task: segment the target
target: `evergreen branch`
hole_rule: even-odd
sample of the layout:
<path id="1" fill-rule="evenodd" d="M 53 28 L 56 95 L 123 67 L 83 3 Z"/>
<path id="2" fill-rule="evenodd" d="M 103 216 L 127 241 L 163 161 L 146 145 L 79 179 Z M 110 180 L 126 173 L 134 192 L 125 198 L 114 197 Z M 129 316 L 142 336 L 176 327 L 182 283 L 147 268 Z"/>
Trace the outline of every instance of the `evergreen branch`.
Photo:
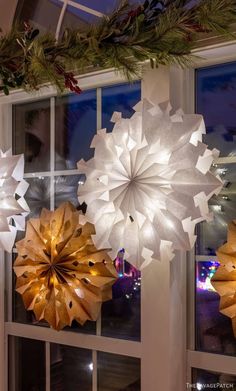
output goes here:
<path id="1" fill-rule="evenodd" d="M 90 67 L 114 68 L 118 71 L 123 72 L 128 80 L 141 75 L 141 62 L 149 60 L 152 66 L 176 64 L 182 66 L 191 65 L 194 59 L 190 52 L 196 45 L 199 33 L 209 34 L 213 32 L 232 38 L 229 31 L 230 24 L 236 21 L 236 0 L 201 0 L 196 6 L 189 0 L 146 0 L 144 4 L 134 9 L 129 4 L 128 0 L 123 0 L 111 16 L 102 18 L 98 25 L 89 26 L 86 31 L 66 29 L 57 43 L 53 34 L 39 34 L 39 30 L 33 30 L 28 24 L 24 24 L 24 29 L 15 26 L 8 34 L 0 36 L 0 89 L 7 95 L 10 89 L 22 87 L 28 90 L 36 89 L 45 82 L 50 82 L 61 91 L 68 88 L 77 93 L 81 92 L 71 71 L 80 74 Z"/>

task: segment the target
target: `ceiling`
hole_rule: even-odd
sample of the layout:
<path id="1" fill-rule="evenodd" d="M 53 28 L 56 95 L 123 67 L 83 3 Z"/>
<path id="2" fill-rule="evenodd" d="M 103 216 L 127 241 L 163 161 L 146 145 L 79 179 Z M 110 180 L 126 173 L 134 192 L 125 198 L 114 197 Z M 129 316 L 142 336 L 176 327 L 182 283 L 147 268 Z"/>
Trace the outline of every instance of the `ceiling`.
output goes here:
<path id="1" fill-rule="evenodd" d="M 100 19 L 103 15 L 109 15 L 117 6 L 120 0 L 33 0 L 18 0 L 16 11 L 14 17 L 15 21 L 28 21 L 43 31 L 49 30 L 55 32 L 56 36 L 59 36 L 61 32 L 67 27 L 75 28 L 82 27 L 92 23 L 98 23 Z M 130 0 L 130 3 L 135 6 L 143 2 L 145 0 Z M 0 5 L 3 0 L 0 0 Z"/>

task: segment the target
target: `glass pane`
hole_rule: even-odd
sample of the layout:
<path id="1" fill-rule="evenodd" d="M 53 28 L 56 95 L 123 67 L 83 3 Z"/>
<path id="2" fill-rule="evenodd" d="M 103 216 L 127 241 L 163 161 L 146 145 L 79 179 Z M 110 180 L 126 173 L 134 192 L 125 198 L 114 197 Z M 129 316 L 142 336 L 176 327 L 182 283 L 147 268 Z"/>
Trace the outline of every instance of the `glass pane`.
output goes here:
<path id="1" fill-rule="evenodd" d="M 136 358 L 128 357 L 124 356 L 98 352 L 97 360 L 98 366 L 98 391 L 141 391 L 140 378 L 140 360 Z"/>
<path id="2" fill-rule="evenodd" d="M 87 0 L 73 0 L 73 2 L 78 3 L 95 10 L 105 14 L 109 14 L 119 5 L 120 1 L 118 0 L 105 0 L 101 1 Z M 144 2 L 144 0 L 129 0 L 129 3 L 134 5 L 132 6 L 136 7 L 134 6 L 139 6 L 139 4 Z"/>
<path id="3" fill-rule="evenodd" d="M 121 112 L 124 118 L 129 118 L 134 113 L 133 106 L 135 106 L 141 98 L 141 85 L 140 81 L 129 84 L 128 83 L 102 88 L 102 127 L 107 128 L 108 132 L 112 130 L 114 124 L 110 121 L 114 111 Z"/>
<path id="4" fill-rule="evenodd" d="M 204 390 L 221 389 L 225 389 L 229 390 L 234 391 L 236 390 L 236 377 L 232 375 L 228 374 L 220 373 L 198 369 L 193 368 L 192 371 L 192 380 L 193 384 L 192 385 L 198 390 Z M 187 389 L 194 389 L 190 384 L 187 384 Z"/>
<path id="5" fill-rule="evenodd" d="M 235 113 L 236 107 L 235 103 L 236 97 L 236 62 L 224 64 L 198 69 L 196 72 L 196 112 L 204 115 L 204 117 L 207 129 L 207 135 L 203 138 L 210 148 L 216 148 L 220 150 L 222 156 L 231 155 L 236 155 L 236 117 Z"/>
<path id="6" fill-rule="evenodd" d="M 25 197 L 27 202 L 30 209 L 30 213 L 27 217 L 27 219 L 39 216 L 43 208 L 50 209 L 50 177 L 46 177 L 40 176 L 42 177 L 28 178 L 27 179 L 28 184 L 29 182 L 29 187 L 26 193 Z"/>
<path id="7" fill-rule="evenodd" d="M 140 340 L 140 318 L 141 296 L 141 273 L 127 262 L 123 260 L 122 253 L 121 251 L 120 257 L 117 257 L 115 262 L 116 268 L 119 274 L 119 278 L 113 286 L 113 300 L 104 303 L 102 307 L 102 335 L 112 337 L 133 340 Z"/>
<path id="8" fill-rule="evenodd" d="M 226 355 L 236 355 L 236 340 L 233 334 L 231 319 L 225 316 L 219 312 L 219 296 L 215 291 L 210 282 L 211 277 L 213 276 L 219 264 L 215 261 L 211 261 L 209 256 L 209 260 L 200 262 L 196 262 L 196 346 L 197 350 L 223 354 Z"/>
<path id="9" fill-rule="evenodd" d="M 102 2 L 98 1 L 96 2 L 93 0 L 72 0 L 76 3 L 78 3 L 102 13 L 107 14 L 111 13 L 116 7 L 119 3 L 119 1 L 117 0 L 103 0 Z"/>
<path id="10" fill-rule="evenodd" d="M 61 33 L 63 33 L 64 29 L 69 27 L 70 28 L 78 29 L 78 28 L 82 29 L 86 29 L 90 24 L 95 24 L 99 23 L 100 19 L 101 18 L 97 16 L 90 13 L 88 13 L 80 9 L 74 7 L 68 4 L 65 15 L 63 19 L 63 25 L 62 23 Z"/>
<path id="11" fill-rule="evenodd" d="M 236 164 L 226 164 L 215 166 L 214 170 L 216 174 L 220 175 L 225 185 L 219 195 L 212 197 L 209 203 L 209 209 L 213 216 L 213 220 L 209 222 L 204 222 L 197 225 L 197 234 L 196 253 L 206 255 L 215 255 L 216 250 L 226 241 L 227 235 L 227 223 L 236 217 Z"/>
<path id="12" fill-rule="evenodd" d="M 62 345 L 54 344 L 50 344 L 51 348 L 51 391 L 92 391 L 92 352 L 89 350 L 71 347 Z"/>
<path id="13" fill-rule="evenodd" d="M 81 175 L 69 175 L 67 176 L 56 176 L 54 180 L 55 182 L 55 208 L 57 208 L 60 204 L 64 202 L 69 201 L 76 207 L 80 206 L 79 205 L 77 193 L 78 191 L 78 185 L 85 180 L 84 179 Z"/>
<path id="14" fill-rule="evenodd" d="M 30 178 L 26 178 L 29 185 L 28 189 L 25 195 L 25 199 L 27 202 L 30 209 L 30 213 L 26 217 L 26 221 L 31 218 L 35 218 L 39 216 L 41 212 L 42 208 L 50 209 L 50 179 L 49 177 L 39 176 L 41 177 Z M 24 238 L 25 236 L 25 231 L 17 231 L 16 242 Z"/>
<path id="15" fill-rule="evenodd" d="M 16 276 L 13 270 L 12 273 L 12 284 L 13 288 L 12 297 L 12 313 L 13 321 L 20 323 L 29 324 L 37 324 L 33 311 L 26 311 L 22 298 L 22 297 L 19 293 L 15 291 L 16 280 Z M 18 255 L 14 253 L 13 255 L 12 253 L 12 264 L 13 264 L 17 256 Z"/>
<path id="16" fill-rule="evenodd" d="M 16 105 L 13 106 L 13 149 L 15 154 L 25 153 L 25 173 L 47 171 L 50 169 L 50 101 L 48 100 L 41 101 Z"/>
<path id="17" fill-rule="evenodd" d="M 93 150 L 89 148 L 93 137 L 96 133 L 96 90 L 88 90 L 90 91 L 85 91 L 80 95 L 69 95 L 62 97 L 56 98 L 56 160 L 55 165 L 57 170 L 76 168 L 76 163 L 82 158 L 87 160 L 93 157 Z"/>
<path id="18" fill-rule="evenodd" d="M 9 391 L 45 391 L 45 346 L 44 342 L 23 338 L 15 337 L 11 336 L 9 339 L 9 357 L 8 361 L 9 365 Z"/>
<path id="19" fill-rule="evenodd" d="M 56 31 L 56 28 L 60 14 L 63 2 L 58 1 L 56 2 L 52 0 L 19 0 L 18 3 L 15 18 L 16 21 L 28 21 L 36 27 L 40 29 L 40 31 L 48 30 L 52 31 Z"/>

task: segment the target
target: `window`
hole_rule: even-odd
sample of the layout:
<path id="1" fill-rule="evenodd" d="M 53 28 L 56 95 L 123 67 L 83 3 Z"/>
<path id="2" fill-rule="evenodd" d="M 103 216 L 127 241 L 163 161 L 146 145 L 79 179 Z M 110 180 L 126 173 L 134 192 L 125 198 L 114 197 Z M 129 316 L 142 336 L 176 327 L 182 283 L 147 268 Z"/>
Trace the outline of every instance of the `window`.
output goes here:
<path id="1" fill-rule="evenodd" d="M 235 83 L 236 71 L 236 61 L 222 62 L 217 58 L 214 65 L 214 55 L 217 56 L 217 49 L 208 50 L 212 57 L 209 65 L 203 66 L 204 62 L 194 71 L 187 72 L 193 84 L 195 78 L 195 111 L 204 116 L 206 127 L 206 134 L 203 141 L 212 149 L 216 148 L 220 150 L 220 157 L 214 163 L 212 169 L 222 178 L 224 185 L 219 195 L 213 197 L 210 202 L 210 211 L 214 213 L 214 221 L 198 224 L 197 231 L 196 255 L 190 257 L 189 278 L 190 284 L 194 289 L 191 294 L 195 297 L 195 301 L 189 299 L 190 305 L 189 332 L 190 334 L 188 360 L 189 375 L 188 380 L 198 386 L 198 389 L 210 389 L 210 384 L 220 383 L 235 389 L 236 341 L 233 334 L 231 320 L 219 312 L 219 297 L 212 286 L 210 280 L 219 265 L 216 255 L 216 249 L 225 242 L 227 237 L 227 223 L 235 218 L 236 214 L 235 193 L 235 141 L 236 117 L 234 104 L 236 97 Z M 191 312 L 195 306 L 195 315 Z M 195 281 L 192 279 L 195 274 Z M 188 109 L 193 110 L 193 106 Z M 193 269 L 190 264 L 194 265 Z"/>
<path id="2" fill-rule="evenodd" d="M 205 138 L 205 142 L 212 148 L 218 148 L 221 152 L 221 159 L 226 156 L 228 157 L 228 164 L 221 164 L 216 162 L 213 167 L 217 174 L 221 176 L 224 183 L 224 187 L 219 195 L 215 196 L 211 199 L 210 209 L 214 214 L 214 219 L 210 223 L 205 222 L 200 224 L 198 228 L 197 259 L 197 280 L 198 284 L 196 292 L 196 318 L 197 322 L 196 349 L 205 351 L 226 354 L 236 355 L 236 343 L 232 329 L 231 320 L 219 313 L 219 297 L 210 284 L 208 286 L 209 279 L 214 273 L 217 267 L 217 263 L 215 257 L 215 251 L 227 240 L 227 223 L 231 221 L 236 215 L 234 180 L 235 165 L 233 156 L 235 155 L 235 139 L 236 120 L 234 102 L 236 95 L 235 89 L 236 63 L 229 63 L 211 67 L 196 69 L 196 111 L 204 115 L 207 131 Z"/>
<path id="3" fill-rule="evenodd" d="M 154 262 L 142 271 L 142 275 L 126 263 L 119 261 L 116 265 L 121 275 L 114 289 L 114 299 L 103 306 L 101 317 L 96 324 L 88 323 L 82 328 L 76 324 L 58 333 L 42 323 L 36 325 L 33 314 L 24 310 L 20 296 L 15 294 L 12 267 L 12 256 L 5 260 L 1 252 L 0 263 L 0 320 L 4 319 L 4 309 L 6 314 L 5 323 L 0 322 L 0 363 L 0 382 L 6 381 L 2 388 L 7 391 L 7 378 L 6 373 L 9 368 L 9 381 L 15 376 L 16 382 L 8 385 L 16 389 L 24 386 L 20 377 L 20 371 L 27 373 L 27 356 L 21 365 L 10 358 L 14 348 L 14 343 L 27 344 L 27 341 L 38 342 L 41 347 L 42 366 L 45 374 L 42 378 L 42 385 L 46 391 L 50 391 L 57 380 L 58 368 L 62 367 L 64 362 L 72 362 L 71 357 L 80 357 L 86 368 L 84 387 L 92 387 L 92 391 L 111 386 L 105 376 L 107 368 L 110 379 L 111 363 L 114 369 L 115 377 L 114 390 L 121 391 L 155 391 L 159 389 L 170 390 L 173 386 L 182 391 L 186 381 L 185 366 L 185 271 L 186 267 L 185 254 L 177 254 L 175 262 Z M 110 113 L 118 109 L 128 116 L 132 113 L 132 108 L 141 95 L 157 103 L 169 100 L 169 70 L 165 67 L 145 70 L 142 82 L 133 83 L 129 86 L 122 77 L 111 71 L 103 71 L 81 77 L 80 85 L 84 92 L 83 96 L 64 95 L 59 98 L 50 86 L 32 95 L 17 90 L 7 97 L 0 97 L 2 148 L 6 149 L 12 145 L 19 152 L 25 152 L 27 159 L 25 178 L 30 182 L 27 198 L 32 210 L 31 215 L 37 216 L 44 205 L 53 209 L 66 198 L 70 198 L 77 205 L 76 189 L 79 182 L 85 179 L 78 176 L 75 162 L 81 155 L 81 145 L 85 140 L 77 135 L 84 135 L 84 127 L 80 127 L 79 120 L 83 121 L 87 129 L 86 137 L 93 137 L 90 133 L 89 121 L 98 128 L 106 126 L 111 130 L 109 121 Z M 70 387 L 66 371 L 60 374 L 59 387 Z M 4 290 L 4 280 L 7 297 L 5 308 L 3 304 Z M 77 136 L 79 155 L 72 142 Z M 41 135 L 38 131 L 41 125 L 44 130 Z M 5 360 L 8 351 L 9 361 Z"/>
<path id="4" fill-rule="evenodd" d="M 117 259 L 116 266 L 120 277 L 113 287 L 113 300 L 103 304 L 100 320 L 96 322 L 88 322 L 82 327 L 75 322 L 60 333 L 50 329 L 44 322 L 37 323 L 32 311 L 25 311 L 20 295 L 14 292 L 15 278 L 10 266 L 10 260 L 6 266 L 8 270 L 8 324 L 12 331 L 8 330 L 9 380 L 9 391 L 31 390 L 38 391 L 60 390 L 73 391 L 77 388 L 87 391 L 99 390 L 103 391 L 140 390 L 140 360 L 139 347 L 141 335 L 140 325 L 141 321 L 140 307 L 141 303 L 141 273 L 125 261 Z M 64 201 L 69 200 L 78 208 L 77 189 L 79 184 L 84 181 L 83 175 L 78 175 L 76 163 L 83 157 L 86 161 L 94 155 L 90 145 L 96 130 L 106 126 L 109 132 L 113 128 L 110 119 L 113 112 L 120 110 L 125 117 L 129 117 L 134 112 L 132 108 L 141 98 L 141 83 L 138 81 L 131 84 L 119 83 L 97 88 L 85 88 L 83 94 L 77 95 L 52 96 L 34 100 L 28 94 L 27 101 L 12 103 L 12 135 L 13 153 L 25 153 L 25 176 L 30 185 L 25 197 L 31 209 L 28 219 L 39 215 L 44 206 L 52 210 Z M 99 347 L 93 338 L 100 335 Z M 86 343 L 82 342 L 84 333 L 88 338 Z M 12 263 L 17 255 L 13 250 Z M 117 349 L 118 338 L 122 343 Z M 25 235 L 21 233 L 18 238 Z M 49 332 L 50 337 L 45 336 Z"/>

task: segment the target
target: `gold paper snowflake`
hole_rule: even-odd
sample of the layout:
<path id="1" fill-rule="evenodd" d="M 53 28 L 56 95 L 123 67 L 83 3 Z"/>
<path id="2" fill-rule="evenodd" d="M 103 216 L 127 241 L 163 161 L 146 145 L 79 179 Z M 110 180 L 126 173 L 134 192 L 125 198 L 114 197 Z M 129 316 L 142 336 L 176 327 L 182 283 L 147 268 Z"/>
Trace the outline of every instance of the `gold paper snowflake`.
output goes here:
<path id="1" fill-rule="evenodd" d="M 16 244 L 18 256 L 14 264 L 14 270 L 17 276 L 16 290 L 22 295 L 26 310 L 33 310 L 37 320 L 46 320 L 54 328 L 59 330 L 66 326 L 71 324 L 74 319 L 81 324 L 88 320 L 96 320 L 100 312 L 102 302 L 112 298 L 112 292 L 111 288 L 117 277 L 117 274 L 111 259 L 104 250 L 97 250 L 91 239 L 91 235 L 95 233 L 93 225 L 84 221 L 84 216 L 77 211 L 72 204 L 67 202 L 62 204 L 54 213 L 43 208 L 40 218 L 30 219 L 28 223 L 25 238 Z"/>

